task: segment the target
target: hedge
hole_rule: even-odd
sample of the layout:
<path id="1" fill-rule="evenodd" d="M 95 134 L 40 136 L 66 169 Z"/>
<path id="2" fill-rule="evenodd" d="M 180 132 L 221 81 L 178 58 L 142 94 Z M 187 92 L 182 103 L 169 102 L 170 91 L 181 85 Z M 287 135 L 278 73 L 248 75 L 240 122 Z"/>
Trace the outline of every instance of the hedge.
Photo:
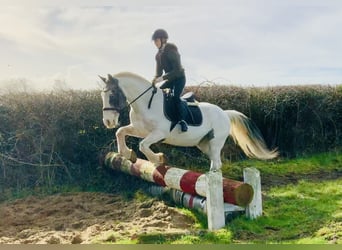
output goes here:
<path id="1" fill-rule="evenodd" d="M 69 185 L 87 189 L 116 189 L 120 186 L 127 186 L 125 176 L 118 174 L 120 178 L 114 178 L 113 174 L 106 171 L 99 167 L 99 157 L 105 151 L 116 150 L 116 142 L 114 138 L 115 130 L 107 130 L 102 123 L 102 104 L 99 91 L 60 91 L 48 93 L 28 93 L 24 92 L 1 94 L 0 101 L 0 191 L 6 198 L 6 192 L 20 191 L 26 189 L 46 187 L 50 189 L 57 186 Z M 258 88 L 254 87 L 246 88 L 212 85 L 214 86 L 196 86 L 188 87 L 186 91 L 193 91 L 198 100 L 210 102 L 218 105 L 224 109 L 234 109 L 244 113 L 252 119 L 260 129 L 269 147 L 278 147 L 282 157 L 294 157 L 299 155 L 316 153 L 340 149 L 342 144 L 342 86 L 301 86 Z M 190 157 L 200 163 L 209 161 L 195 148 L 179 148 L 158 144 L 152 147 L 167 153 L 170 162 L 174 165 L 182 166 L 188 162 Z M 232 160 L 238 160 L 244 157 L 240 149 L 228 140 L 223 152 L 223 157 Z M 130 138 L 128 144 L 137 152 L 139 139 Z M 128 109 L 121 113 L 121 124 L 128 124 Z"/>

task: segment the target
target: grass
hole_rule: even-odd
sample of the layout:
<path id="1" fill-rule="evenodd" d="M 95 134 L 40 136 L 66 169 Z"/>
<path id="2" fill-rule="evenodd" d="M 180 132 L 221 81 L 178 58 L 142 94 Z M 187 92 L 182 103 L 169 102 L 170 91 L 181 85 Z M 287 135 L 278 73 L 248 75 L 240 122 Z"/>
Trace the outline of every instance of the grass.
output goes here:
<path id="1" fill-rule="evenodd" d="M 233 221 L 227 227 L 233 231 L 234 239 L 240 242 L 247 242 L 266 243 L 270 242 L 277 243 L 279 242 L 300 243 L 304 238 L 307 243 L 316 243 L 314 242 L 327 243 L 335 241 L 342 244 L 342 236 L 334 233 L 334 227 L 338 227 L 341 233 L 342 211 L 342 179 L 330 181 L 316 182 L 301 181 L 297 184 L 292 184 L 280 187 L 273 187 L 265 194 L 264 201 L 264 215 L 256 220 L 251 221 L 245 218 L 241 217 Z M 326 232 L 326 237 L 322 234 L 324 227 Z"/>
<path id="2" fill-rule="evenodd" d="M 342 169 L 342 154 L 337 152 L 331 152 L 327 153 L 323 153 L 299 158 L 289 159 L 279 159 L 270 161 L 250 160 L 251 159 L 235 162 L 226 162 L 222 167 L 222 172 L 225 177 L 236 179 L 241 179 L 242 177 L 243 168 L 250 167 L 256 167 L 261 173 L 262 179 L 277 178 L 284 178 L 292 176 L 297 179 L 304 178 L 304 180 L 306 175 L 310 178 L 321 175 L 323 176 L 332 175 L 337 172 L 337 174 L 341 175 Z"/>
<path id="3" fill-rule="evenodd" d="M 144 234 L 139 236 L 137 243 L 150 244 L 228 244 L 232 243 L 232 232 L 229 230 L 224 228 L 213 232 L 208 232 L 203 230 L 199 230 L 195 232 L 190 233 L 186 235 L 176 234 L 162 234 L 158 233 L 152 234 Z"/>
<path id="4" fill-rule="evenodd" d="M 139 237 L 138 243 L 186 244 L 206 244 L 251 243 L 274 244 L 282 243 L 287 244 L 315 244 L 342 243 L 342 179 L 319 182 L 315 182 L 301 181 L 297 184 L 292 184 L 280 187 L 274 187 L 264 194 L 263 207 L 264 212 L 263 216 L 251 221 L 243 216 L 241 216 L 233 220 L 223 229 L 213 232 L 209 232 L 202 226 L 207 223 L 201 222 L 197 222 L 197 227 L 203 227 L 195 230 L 186 235 L 173 235 L 153 234 L 143 235 Z M 195 216 L 198 220 L 205 220 L 205 217 L 199 217 Z"/>
<path id="5" fill-rule="evenodd" d="M 243 167 L 255 167 L 260 170 L 263 184 L 263 216 L 251 221 L 242 215 L 230 221 L 223 229 L 213 232 L 206 230 L 207 226 L 206 216 L 198 212 L 182 208 L 178 208 L 183 212 L 194 219 L 195 223 L 187 234 L 171 233 L 167 234 L 153 233 L 138 235 L 136 239 L 115 242 L 115 235 L 108 235 L 107 243 L 126 244 L 146 243 L 173 244 L 210 244 L 253 243 L 272 244 L 276 243 L 293 244 L 324 244 L 333 243 L 342 244 L 342 154 L 333 152 L 292 159 L 283 159 L 272 161 L 247 160 L 239 162 L 227 162 L 222 166 L 223 176 L 234 179 L 241 179 Z M 140 191 L 127 193 L 127 199 L 133 199 L 142 202 L 147 199 L 146 194 Z"/>
<path id="6" fill-rule="evenodd" d="M 263 216 L 253 220 L 240 216 L 228 223 L 226 227 L 216 232 L 210 232 L 206 230 L 206 217 L 199 213 L 187 210 L 197 221 L 193 231 L 186 235 L 143 235 L 137 242 L 144 243 L 152 243 L 157 242 L 167 244 L 194 244 L 217 243 L 221 244 L 232 243 L 272 243 L 313 244 L 342 243 L 342 154 L 336 153 L 326 153 L 322 154 L 289 160 L 284 159 L 266 162 L 251 160 L 226 164 L 223 167 L 224 176 L 232 178 L 242 175 L 242 168 L 247 167 L 257 167 L 260 171 L 264 183 L 263 190 Z"/>

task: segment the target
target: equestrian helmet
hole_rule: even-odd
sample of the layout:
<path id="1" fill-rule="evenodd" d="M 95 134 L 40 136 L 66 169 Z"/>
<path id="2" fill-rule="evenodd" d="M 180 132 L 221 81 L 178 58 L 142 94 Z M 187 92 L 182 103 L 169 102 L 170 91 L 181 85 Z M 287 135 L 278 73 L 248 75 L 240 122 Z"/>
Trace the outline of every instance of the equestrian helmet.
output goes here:
<path id="1" fill-rule="evenodd" d="M 168 33 L 163 29 L 158 29 L 153 33 L 152 38 L 152 40 L 161 39 L 168 39 Z"/>

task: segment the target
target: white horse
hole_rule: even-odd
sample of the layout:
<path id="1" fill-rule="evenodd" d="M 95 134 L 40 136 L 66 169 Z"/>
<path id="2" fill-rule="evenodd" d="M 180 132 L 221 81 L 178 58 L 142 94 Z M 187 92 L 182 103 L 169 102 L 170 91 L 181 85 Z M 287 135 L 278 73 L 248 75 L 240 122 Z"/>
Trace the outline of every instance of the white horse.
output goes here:
<path id="1" fill-rule="evenodd" d="M 275 158 L 278 154 L 277 150 L 268 150 L 262 137 L 259 131 L 244 114 L 234 110 L 222 110 L 219 106 L 204 102 L 199 102 L 198 105 L 202 113 L 203 121 L 200 126 L 190 126 L 187 132 L 181 132 L 178 125 L 170 132 L 171 122 L 164 116 L 163 107 L 163 95 L 162 90 L 158 89 L 151 102 L 151 97 L 153 89 L 151 83 L 145 79 L 132 73 L 124 72 L 114 75 L 108 75 L 107 79 L 103 77 L 99 77 L 107 84 L 101 93 L 103 104 L 103 123 L 108 128 L 114 128 L 119 126 L 118 120 L 120 111 L 128 105 L 131 107 L 130 112 L 130 124 L 119 128 L 116 133 L 118 149 L 119 154 L 133 162 L 136 162 L 136 153 L 127 147 L 125 140 L 126 135 L 140 138 L 144 138 L 139 145 L 139 149 L 147 158 L 151 162 L 157 164 L 165 164 L 165 158 L 163 153 L 155 153 L 149 148 L 153 144 L 159 142 L 180 146 L 196 146 L 211 159 L 210 171 L 220 170 L 222 164 L 221 159 L 221 150 L 225 143 L 228 136 L 231 135 L 234 140 L 241 148 L 247 156 L 260 159 L 270 159 Z M 149 101 L 151 104 L 149 108 Z"/>

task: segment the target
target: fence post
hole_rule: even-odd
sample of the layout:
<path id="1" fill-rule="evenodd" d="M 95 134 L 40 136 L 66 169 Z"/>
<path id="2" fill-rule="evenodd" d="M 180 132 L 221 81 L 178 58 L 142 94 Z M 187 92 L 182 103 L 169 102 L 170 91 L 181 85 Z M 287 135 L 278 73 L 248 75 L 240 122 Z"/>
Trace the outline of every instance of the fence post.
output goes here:
<path id="1" fill-rule="evenodd" d="M 254 193 L 253 198 L 251 202 L 246 208 L 246 216 L 251 219 L 254 219 L 262 215 L 262 201 L 261 184 L 260 171 L 255 168 L 245 168 L 243 171 L 244 178 L 244 182 L 249 184 L 253 187 Z"/>
<path id="2" fill-rule="evenodd" d="M 224 200 L 223 199 L 223 186 L 222 173 L 219 169 L 219 171 L 210 171 L 205 174 L 206 180 L 206 189 L 207 207 L 208 229 L 210 230 L 216 230 L 221 228 L 225 226 Z"/>

